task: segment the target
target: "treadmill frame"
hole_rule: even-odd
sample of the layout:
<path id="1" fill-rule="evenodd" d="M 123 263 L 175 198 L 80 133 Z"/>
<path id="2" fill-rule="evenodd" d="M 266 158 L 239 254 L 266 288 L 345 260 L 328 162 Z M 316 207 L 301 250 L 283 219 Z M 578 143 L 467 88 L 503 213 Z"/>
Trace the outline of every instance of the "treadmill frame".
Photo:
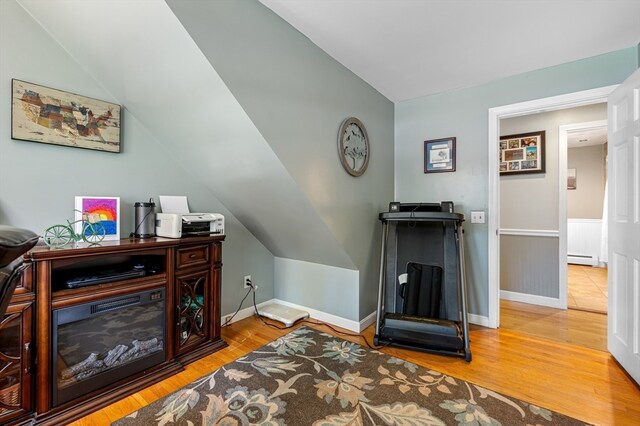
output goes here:
<path id="1" fill-rule="evenodd" d="M 472 358 L 469 341 L 469 330 L 467 306 L 467 295 L 464 250 L 464 239 L 462 225 L 464 221 L 464 215 L 459 213 L 437 212 L 423 212 L 414 211 L 410 212 L 384 212 L 379 214 L 379 219 L 383 224 L 381 247 L 380 272 L 374 341 L 374 345 L 389 345 L 411 349 L 416 349 L 431 353 L 464 358 L 469 363 Z M 384 336 L 385 304 L 387 269 L 387 250 L 389 234 L 388 222 L 453 222 L 458 265 L 456 269 L 458 297 L 458 322 L 462 333 L 463 349 L 458 351 L 437 348 L 399 340 Z"/>

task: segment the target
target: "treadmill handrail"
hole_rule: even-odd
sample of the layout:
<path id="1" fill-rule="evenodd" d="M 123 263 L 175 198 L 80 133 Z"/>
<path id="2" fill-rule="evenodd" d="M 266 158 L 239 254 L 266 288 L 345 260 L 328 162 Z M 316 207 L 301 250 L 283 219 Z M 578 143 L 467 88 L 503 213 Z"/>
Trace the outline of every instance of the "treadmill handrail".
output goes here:
<path id="1" fill-rule="evenodd" d="M 379 214 L 379 220 L 383 222 L 394 221 L 447 221 L 464 222 L 465 219 L 464 214 L 459 213 L 439 212 L 383 212 Z"/>

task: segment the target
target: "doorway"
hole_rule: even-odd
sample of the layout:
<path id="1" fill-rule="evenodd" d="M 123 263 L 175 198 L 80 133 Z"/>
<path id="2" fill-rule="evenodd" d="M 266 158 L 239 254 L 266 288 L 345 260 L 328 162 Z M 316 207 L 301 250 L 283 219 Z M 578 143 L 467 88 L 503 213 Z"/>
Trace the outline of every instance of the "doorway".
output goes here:
<path id="1" fill-rule="evenodd" d="M 600 102 L 590 105 L 538 112 L 500 120 L 501 144 L 509 144 L 508 148 L 501 152 L 501 170 L 523 169 L 529 162 L 529 145 L 524 148 L 515 146 L 518 142 L 516 135 L 544 134 L 544 144 L 537 144 L 532 156 L 544 160 L 546 166 L 543 171 L 522 173 L 502 172 L 499 180 L 500 198 L 500 291 L 503 328 L 606 351 L 606 316 L 594 317 L 565 311 L 568 306 L 576 305 L 576 301 L 595 310 L 596 295 L 605 295 L 587 273 L 596 276 L 596 268 L 591 267 L 592 260 L 597 265 L 599 259 L 604 187 L 604 157 L 601 152 L 606 136 L 607 103 Z M 569 252 L 564 258 L 559 257 L 561 243 Z M 514 155 L 505 154 L 526 150 L 527 158 Z M 579 177 L 572 176 L 569 190 L 567 175 L 575 175 L 574 170 L 579 170 Z M 595 243 L 594 247 L 581 247 L 586 243 Z M 588 329 L 583 323 L 592 324 Z M 543 148 L 543 152 L 534 152 Z"/>
<path id="2" fill-rule="evenodd" d="M 488 136 L 488 153 L 496 153 L 496 144 L 499 139 L 500 131 L 500 120 L 505 118 L 516 117 L 538 112 L 551 111 L 605 102 L 608 95 L 618 86 L 610 86 L 602 88 L 595 89 L 499 107 L 489 109 Z M 497 155 L 489 155 L 489 172 L 488 235 L 488 266 L 489 289 L 488 300 L 488 325 L 493 328 L 497 328 L 500 324 L 500 246 L 499 242 L 500 216 L 499 171 L 499 160 Z M 566 245 L 559 244 L 559 256 L 558 260 L 562 259 L 566 266 Z M 566 222 L 559 220 L 559 233 L 566 233 Z M 561 272 L 558 280 L 565 280 L 566 274 Z"/>
<path id="3" fill-rule="evenodd" d="M 607 196 L 606 192 L 607 180 L 606 164 L 607 152 L 607 120 L 596 121 L 560 126 L 560 150 L 567 149 L 567 182 L 565 198 L 567 205 L 567 308 L 602 314 L 606 314 L 608 309 L 607 244 Z"/>

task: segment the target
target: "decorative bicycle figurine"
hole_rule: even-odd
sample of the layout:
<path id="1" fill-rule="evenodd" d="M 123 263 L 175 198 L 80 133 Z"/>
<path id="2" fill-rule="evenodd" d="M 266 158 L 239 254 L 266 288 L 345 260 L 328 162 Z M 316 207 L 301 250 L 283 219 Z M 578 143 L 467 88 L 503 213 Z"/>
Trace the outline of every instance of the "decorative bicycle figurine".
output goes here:
<path id="1" fill-rule="evenodd" d="M 105 228 L 100 222 L 100 215 L 95 213 L 82 212 L 82 219 L 74 221 L 67 220 L 67 225 L 54 225 L 46 229 L 44 233 L 44 243 L 51 248 L 60 248 L 72 242 L 84 241 L 91 244 L 96 244 L 100 242 L 105 238 L 106 232 Z M 79 234 L 74 231 L 74 224 L 82 222 L 82 232 Z"/>

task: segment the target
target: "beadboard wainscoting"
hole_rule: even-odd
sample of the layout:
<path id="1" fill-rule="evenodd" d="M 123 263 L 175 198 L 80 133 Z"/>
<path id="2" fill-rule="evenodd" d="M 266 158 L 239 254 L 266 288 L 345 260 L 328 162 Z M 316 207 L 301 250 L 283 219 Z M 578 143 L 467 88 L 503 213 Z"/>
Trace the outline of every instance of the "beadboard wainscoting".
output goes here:
<path id="1" fill-rule="evenodd" d="M 599 265 L 599 258 L 602 236 L 602 219 L 585 219 L 569 218 L 567 229 L 567 263 L 595 266 Z"/>
<path id="2" fill-rule="evenodd" d="M 500 228 L 500 297 L 504 299 L 533 304 L 554 307 L 561 307 L 559 283 L 559 230 L 512 229 Z"/>

